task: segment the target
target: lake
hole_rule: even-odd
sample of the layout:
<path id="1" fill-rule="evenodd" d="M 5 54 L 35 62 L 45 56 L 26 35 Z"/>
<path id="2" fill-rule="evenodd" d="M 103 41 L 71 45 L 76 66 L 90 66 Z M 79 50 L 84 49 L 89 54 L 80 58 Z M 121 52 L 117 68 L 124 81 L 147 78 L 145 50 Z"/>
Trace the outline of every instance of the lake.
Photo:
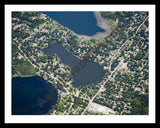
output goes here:
<path id="1" fill-rule="evenodd" d="M 52 85 L 42 78 L 38 76 L 33 76 L 31 77 L 25 77 L 21 78 L 21 77 L 12 78 L 12 115 L 38 115 L 47 114 L 50 109 L 55 105 L 57 101 L 57 97 L 58 93 L 57 91 Z"/>
<path id="2" fill-rule="evenodd" d="M 62 10 L 62 12 L 54 11 L 52 12 L 44 11 L 39 13 L 43 13 L 47 15 L 51 18 L 59 23 L 64 26 L 67 27 L 76 33 L 82 35 L 86 35 L 91 36 L 97 33 L 98 32 L 104 32 L 104 30 L 97 26 L 97 21 L 95 17 L 94 16 L 94 12 L 90 12 L 86 11 L 85 12 L 77 11 L 78 12 L 70 11 L 71 12 L 67 11 L 63 12 Z"/>
<path id="3" fill-rule="evenodd" d="M 97 81 L 101 81 L 105 74 L 105 71 L 102 66 L 101 66 L 97 63 L 93 61 L 89 61 L 91 62 L 87 63 L 85 67 L 80 69 L 80 71 L 73 76 L 73 87 L 85 86 Z M 56 43 L 54 43 L 48 47 L 43 49 L 44 54 L 50 53 L 53 54 L 51 53 L 56 53 L 59 57 L 62 63 L 66 64 L 70 66 L 73 72 L 73 68 L 77 65 L 78 65 L 81 60 L 76 57 L 65 49 L 58 41 L 58 39 Z"/>

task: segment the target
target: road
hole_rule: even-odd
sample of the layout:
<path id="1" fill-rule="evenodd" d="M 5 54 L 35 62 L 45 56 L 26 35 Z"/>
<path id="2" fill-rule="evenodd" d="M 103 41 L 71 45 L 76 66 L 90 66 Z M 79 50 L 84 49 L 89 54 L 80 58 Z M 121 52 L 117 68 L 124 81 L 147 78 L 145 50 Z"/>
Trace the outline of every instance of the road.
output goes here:
<path id="1" fill-rule="evenodd" d="M 21 47 L 21 43 L 19 43 L 18 48 L 21 52 L 25 58 L 25 59 L 29 61 L 33 67 L 37 68 L 37 66 L 33 64 L 25 54 L 21 48 L 19 47 Z"/>
<path id="2" fill-rule="evenodd" d="M 117 71 L 119 68 L 120 67 L 123 65 L 119 64 L 111 73 L 108 77 L 103 83 L 102 85 L 101 83 L 101 86 L 97 93 L 91 98 L 93 99 L 90 99 L 88 105 L 87 106 L 81 114 L 82 116 L 84 114 L 87 109 L 88 109 L 95 98 L 99 93 L 103 90 L 104 86 L 108 80 L 110 80 L 111 77 L 113 73 Z M 116 55 L 120 55 L 119 54 L 122 50 L 122 49 L 126 48 L 124 47 L 128 45 L 126 44 L 130 42 L 128 41 L 133 38 L 134 36 L 135 38 L 135 36 L 139 30 L 141 26 L 142 26 L 149 16 L 147 16 L 144 20 L 139 26 L 136 31 L 134 35 L 126 40 L 125 42 L 117 51 L 112 57 L 112 59 L 116 59 L 114 58 L 119 56 Z"/>

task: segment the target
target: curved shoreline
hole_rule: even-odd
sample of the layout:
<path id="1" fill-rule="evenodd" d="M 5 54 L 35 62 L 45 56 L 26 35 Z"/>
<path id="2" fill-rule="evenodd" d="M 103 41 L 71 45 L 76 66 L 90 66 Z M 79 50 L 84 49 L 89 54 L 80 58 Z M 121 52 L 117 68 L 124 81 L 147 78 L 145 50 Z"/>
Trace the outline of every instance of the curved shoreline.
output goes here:
<path id="1" fill-rule="evenodd" d="M 46 14 L 42 13 L 41 14 L 45 15 L 52 19 L 53 21 L 57 22 L 57 23 L 71 31 L 72 31 L 72 33 L 78 36 L 78 37 L 90 40 L 91 39 L 99 40 L 103 39 L 108 36 L 109 36 L 112 31 L 108 25 L 105 19 L 101 16 L 100 11 L 94 11 L 96 12 L 92 12 L 94 13 L 94 17 L 95 17 L 97 21 L 96 25 L 105 31 L 103 32 L 98 32 L 95 34 L 91 36 L 78 34 L 74 32 L 74 31 L 69 28 L 65 26 L 64 26 L 57 21 L 53 19 Z"/>
<path id="2" fill-rule="evenodd" d="M 105 19 L 101 16 L 100 12 L 94 12 L 94 15 L 97 20 L 97 26 L 98 26 L 103 29 L 105 30 L 105 32 L 97 33 L 97 37 L 95 34 L 95 36 L 100 39 L 107 37 L 105 36 L 109 36 L 112 31 L 108 25 Z"/>
<path id="3" fill-rule="evenodd" d="M 74 33 L 77 35 L 81 38 L 89 39 L 93 39 L 98 40 L 103 39 L 108 36 L 109 36 L 112 31 L 108 25 L 106 21 L 101 15 L 99 11 L 95 11 L 97 12 L 94 12 L 94 15 L 97 21 L 97 26 L 105 30 L 105 32 L 98 32 L 94 35 L 93 36 L 81 35 Z"/>

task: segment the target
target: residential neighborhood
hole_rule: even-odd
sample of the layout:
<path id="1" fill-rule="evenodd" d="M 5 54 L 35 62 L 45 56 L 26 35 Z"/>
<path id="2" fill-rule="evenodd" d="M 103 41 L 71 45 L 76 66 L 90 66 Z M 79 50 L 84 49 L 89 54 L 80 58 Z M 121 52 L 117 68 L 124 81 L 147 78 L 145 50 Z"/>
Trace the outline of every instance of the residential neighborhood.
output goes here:
<path id="1" fill-rule="evenodd" d="M 148 113 L 149 68 L 149 45 L 148 12 L 138 11 L 133 12 L 121 11 L 119 12 L 100 12 L 101 16 L 108 24 L 112 31 L 109 36 L 107 35 L 102 39 L 96 39 L 93 37 L 78 35 L 68 28 L 63 26 L 46 15 L 38 12 L 13 12 L 12 15 L 12 77 L 25 77 L 37 75 L 41 77 L 54 86 L 55 86 L 58 91 L 58 99 L 56 105 L 46 114 L 53 115 L 147 115 Z M 104 46 L 94 51 L 93 61 L 102 66 L 105 71 L 105 75 L 101 81 L 97 81 L 88 85 L 75 88 L 72 84 L 74 80 L 71 77 L 72 70 L 70 66 L 62 62 L 60 58 L 56 53 L 50 54 L 44 54 L 43 49 L 52 45 L 57 39 L 65 49 L 79 59 L 82 60 L 87 56 L 91 56 L 91 52 L 100 44 Z M 65 73 L 65 80 L 63 77 Z"/>

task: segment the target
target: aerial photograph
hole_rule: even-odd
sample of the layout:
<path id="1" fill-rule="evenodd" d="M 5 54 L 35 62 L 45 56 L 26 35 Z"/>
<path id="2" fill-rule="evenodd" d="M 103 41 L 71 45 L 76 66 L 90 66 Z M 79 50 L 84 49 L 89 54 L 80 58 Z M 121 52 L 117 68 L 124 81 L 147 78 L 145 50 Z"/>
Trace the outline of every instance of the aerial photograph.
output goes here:
<path id="1" fill-rule="evenodd" d="M 12 11 L 11 14 L 11 66 L 12 70 L 11 79 L 11 115 L 17 115 L 86 115 L 149 115 L 149 11 L 54 11 L 50 11 Z"/>

